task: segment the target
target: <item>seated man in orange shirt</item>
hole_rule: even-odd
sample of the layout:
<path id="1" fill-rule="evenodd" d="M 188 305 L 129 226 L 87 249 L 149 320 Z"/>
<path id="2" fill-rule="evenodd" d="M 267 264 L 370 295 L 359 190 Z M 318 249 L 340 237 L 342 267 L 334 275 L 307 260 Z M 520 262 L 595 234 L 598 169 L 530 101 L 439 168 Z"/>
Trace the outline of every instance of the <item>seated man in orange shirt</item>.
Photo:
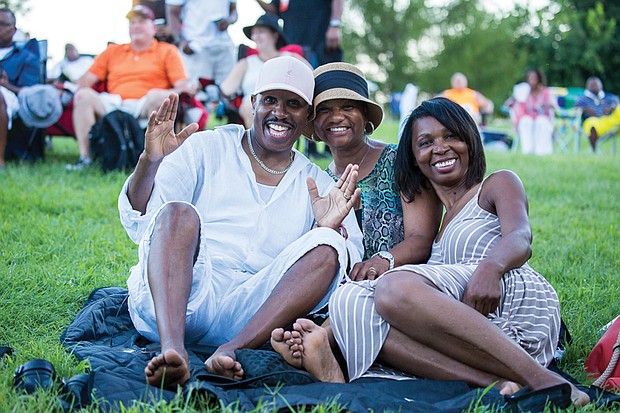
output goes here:
<path id="1" fill-rule="evenodd" d="M 463 73 L 457 72 L 451 78 L 451 89 L 444 90 L 440 95 L 447 98 L 460 105 L 471 115 L 478 125 L 481 125 L 482 121 L 482 114 L 489 114 L 493 112 L 493 102 L 485 97 L 478 91 L 468 88 L 468 82 L 466 77 Z"/>
<path id="2" fill-rule="evenodd" d="M 73 123 L 81 157 L 75 165 L 68 165 L 68 169 L 81 169 L 91 164 L 89 138 L 89 132 L 96 121 L 111 111 L 119 109 L 134 115 L 137 119 L 146 117 L 173 91 L 180 94 L 184 92 L 195 93 L 195 86 L 189 82 L 177 48 L 170 44 L 155 40 L 156 28 L 153 11 L 147 6 L 136 4 L 127 15 L 129 22 L 130 43 L 118 45 L 112 44 L 96 58 L 92 66 L 77 82 L 79 87 L 74 98 Z M 99 82 L 106 82 L 106 92 L 99 93 L 90 88 Z"/>

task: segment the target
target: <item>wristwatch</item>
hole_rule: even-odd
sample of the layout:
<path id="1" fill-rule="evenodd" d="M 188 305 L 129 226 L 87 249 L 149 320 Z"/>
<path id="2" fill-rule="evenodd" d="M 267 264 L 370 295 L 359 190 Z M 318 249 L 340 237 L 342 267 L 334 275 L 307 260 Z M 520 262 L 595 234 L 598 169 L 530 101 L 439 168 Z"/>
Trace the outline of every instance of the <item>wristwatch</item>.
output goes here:
<path id="1" fill-rule="evenodd" d="M 378 256 L 389 261 L 389 270 L 393 269 L 394 267 L 394 258 L 392 254 L 390 252 L 386 251 L 380 251 L 373 255 L 373 257 Z"/>

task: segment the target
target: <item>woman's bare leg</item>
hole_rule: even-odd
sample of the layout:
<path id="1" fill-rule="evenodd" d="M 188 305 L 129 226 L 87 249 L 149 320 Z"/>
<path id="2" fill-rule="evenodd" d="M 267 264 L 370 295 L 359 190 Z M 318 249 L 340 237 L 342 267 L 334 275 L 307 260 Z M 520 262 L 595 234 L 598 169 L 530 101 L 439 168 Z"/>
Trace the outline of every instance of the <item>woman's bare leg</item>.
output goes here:
<path id="1" fill-rule="evenodd" d="M 462 380 L 473 386 L 482 387 L 493 385 L 503 394 L 513 394 L 521 388 L 519 384 L 470 367 L 430 348 L 409 338 L 393 326 L 389 332 L 378 358 L 382 362 L 413 375 L 436 380 Z"/>
<path id="2" fill-rule="evenodd" d="M 380 278 L 375 293 L 375 301 L 377 312 L 393 327 L 399 330 L 414 341 L 473 369 L 497 377 L 528 386 L 533 390 L 540 389 L 568 382 L 539 364 L 515 342 L 506 335 L 486 318 L 472 308 L 439 291 L 432 283 L 420 275 L 410 272 L 402 271 L 389 274 Z M 587 395 L 573 387 L 573 399 L 576 405 L 588 403 Z"/>

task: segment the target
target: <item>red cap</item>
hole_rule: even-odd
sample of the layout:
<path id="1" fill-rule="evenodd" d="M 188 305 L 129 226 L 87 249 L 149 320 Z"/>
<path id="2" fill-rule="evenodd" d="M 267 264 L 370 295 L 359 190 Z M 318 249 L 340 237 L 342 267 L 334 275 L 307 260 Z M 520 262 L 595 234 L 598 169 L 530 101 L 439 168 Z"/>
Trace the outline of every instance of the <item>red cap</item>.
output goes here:
<path id="1" fill-rule="evenodd" d="M 147 19 L 154 20 L 155 16 L 153 10 L 149 7 L 145 5 L 141 5 L 140 4 L 136 5 L 127 13 L 126 18 L 130 18 L 134 15 L 139 15 Z"/>

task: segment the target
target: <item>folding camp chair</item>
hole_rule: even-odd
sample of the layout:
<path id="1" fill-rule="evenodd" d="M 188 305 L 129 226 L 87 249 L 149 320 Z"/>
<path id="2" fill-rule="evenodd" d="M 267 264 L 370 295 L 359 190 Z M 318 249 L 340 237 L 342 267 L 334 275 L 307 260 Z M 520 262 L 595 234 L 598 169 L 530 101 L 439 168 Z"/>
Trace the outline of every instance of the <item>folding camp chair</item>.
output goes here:
<path id="1" fill-rule="evenodd" d="M 582 133 L 581 128 L 581 121 L 582 111 L 579 107 L 565 108 L 559 107 L 556 111 L 554 137 L 557 152 L 571 152 L 571 149 L 576 154 L 579 150 L 581 137 Z"/>
<path id="2" fill-rule="evenodd" d="M 36 160 L 44 158 L 44 147 L 45 133 L 44 129 L 30 127 L 26 126 L 18 115 L 13 120 L 13 125 L 8 134 L 6 154 L 11 158 L 16 158 L 22 160 Z M 16 46 L 30 51 L 38 57 L 39 63 L 39 73 L 40 77 L 39 82 L 43 85 L 46 81 L 46 68 L 48 56 L 47 40 L 39 40 L 33 38 L 23 42 L 16 42 Z"/>
<path id="3" fill-rule="evenodd" d="M 611 142 L 611 154 L 614 155 L 616 154 L 616 148 L 618 137 L 620 134 L 620 127 L 616 127 L 602 136 L 597 140 L 596 151 L 597 153 L 601 153 L 601 146 L 606 142 Z"/>

